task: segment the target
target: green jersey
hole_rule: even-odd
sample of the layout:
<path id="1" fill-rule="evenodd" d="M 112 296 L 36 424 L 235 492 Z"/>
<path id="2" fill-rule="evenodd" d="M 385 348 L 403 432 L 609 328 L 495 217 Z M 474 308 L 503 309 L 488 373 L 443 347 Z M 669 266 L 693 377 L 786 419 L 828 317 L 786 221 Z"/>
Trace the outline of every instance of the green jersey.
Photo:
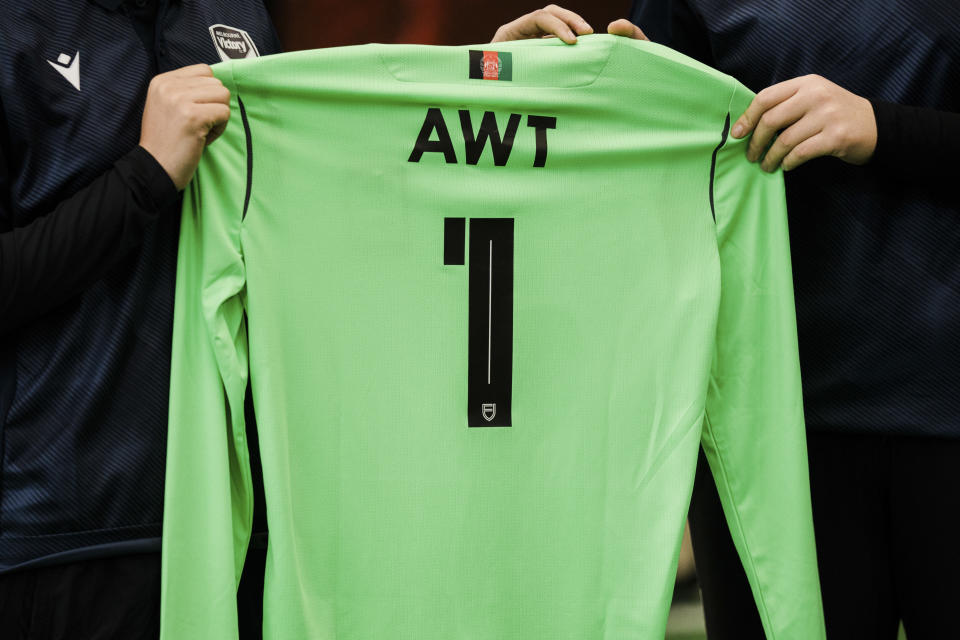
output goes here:
<path id="1" fill-rule="evenodd" d="M 811 639 L 824 636 L 810 508 L 783 181 L 746 161 L 743 143 L 727 137 L 730 119 L 743 111 L 753 96 L 736 81 L 658 45 L 593 35 L 573 46 L 542 40 L 470 47 L 366 46 L 303 52 L 220 64 L 214 70 L 231 92 L 231 126 L 206 153 L 185 198 L 176 296 L 163 561 L 163 638 L 236 638 L 235 594 L 251 529 L 252 495 L 243 399 L 250 384 L 262 462 L 269 536 L 264 595 L 264 636 L 273 640 L 598 640 L 663 638 L 699 445 L 704 446 L 769 638 Z"/>

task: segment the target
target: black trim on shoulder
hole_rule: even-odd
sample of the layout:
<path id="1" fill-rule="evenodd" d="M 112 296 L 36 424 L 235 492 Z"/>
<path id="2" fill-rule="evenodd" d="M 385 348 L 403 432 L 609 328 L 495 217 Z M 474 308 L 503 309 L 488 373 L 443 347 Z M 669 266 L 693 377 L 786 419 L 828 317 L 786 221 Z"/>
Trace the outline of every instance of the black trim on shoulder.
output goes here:
<path id="1" fill-rule="evenodd" d="M 240 109 L 241 117 L 245 133 L 247 156 L 247 167 L 246 186 L 243 210 L 242 215 L 242 220 L 245 220 L 250 200 L 252 188 L 253 156 L 251 131 L 244 104 L 241 98 L 238 96 L 238 104 Z"/>
<path id="2" fill-rule="evenodd" d="M 711 212 L 714 222 L 716 222 L 716 218 L 714 200 L 714 183 L 717 159 L 718 154 L 725 143 L 730 129 L 730 114 L 728 113 L 725 120 L 720 142 L 714 150 L 712 156 L 710 174 L 710 180 L 709 197 Z"/>

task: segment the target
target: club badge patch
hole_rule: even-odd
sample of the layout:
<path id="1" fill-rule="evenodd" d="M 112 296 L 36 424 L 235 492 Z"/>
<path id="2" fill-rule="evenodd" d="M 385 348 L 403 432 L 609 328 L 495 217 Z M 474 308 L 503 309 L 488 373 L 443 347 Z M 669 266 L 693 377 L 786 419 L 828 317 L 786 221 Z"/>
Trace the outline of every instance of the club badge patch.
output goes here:
<path id="1" fill-rule="evenodd" d="M 469 78 L 474 79 L 512 81 L 512 54 L 507 52 L 469 50 Z"/>
<path id="2" fill-rule="evenodd" d="M 220 24 L 209 26 L 209 31 L 216 49 L 222 61 L 226 62 L 232 59 L 254 58 L 260 55 L 252 39 L 246 31 Z"/>

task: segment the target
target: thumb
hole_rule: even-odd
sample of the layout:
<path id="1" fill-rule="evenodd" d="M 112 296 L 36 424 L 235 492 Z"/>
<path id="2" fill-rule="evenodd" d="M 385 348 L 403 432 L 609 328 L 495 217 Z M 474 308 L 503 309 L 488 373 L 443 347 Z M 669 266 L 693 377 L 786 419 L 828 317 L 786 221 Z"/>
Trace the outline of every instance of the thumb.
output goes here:
<path id="1" fill-rule="evenodd" d="M 640 40 L 644 40 L 649 41 L 649 39 L 642 30 L 627 19 L 618 19 L 608 25 L 607 30 L 609 34 Z"/>

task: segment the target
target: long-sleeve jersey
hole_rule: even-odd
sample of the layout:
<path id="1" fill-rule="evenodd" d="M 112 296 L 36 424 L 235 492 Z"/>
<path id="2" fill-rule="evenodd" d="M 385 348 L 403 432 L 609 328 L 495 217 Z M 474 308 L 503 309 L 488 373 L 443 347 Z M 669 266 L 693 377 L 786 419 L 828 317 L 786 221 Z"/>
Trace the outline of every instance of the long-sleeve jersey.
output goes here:
<path id="1" fill-rule="evenodd" d="M 753 95 L 734 80 L 658 45 L 593 35 L 570 47 L 551 40 L 468 47 L 368 46 L 305 52 L 230 63 L 214 68 L 231 92 L 233 126 L 205 155 L 185 199 L 178 268 L 164 538 L 162 634 L 166 639 L 236 638 L 234 595 L 250 530 L 252 502 L 243 409 L 248 383 L 255 408 L 270 531 L 264 595 L 264 636 L 276 640 L 663 639 L 698 448 L 704 442 L 769 638 L 810 640 L 824 636 L 810 508 L 783 181 L 746 161 L 743 142 L 729 139 L 730 114 L 742 112 Z"/>

